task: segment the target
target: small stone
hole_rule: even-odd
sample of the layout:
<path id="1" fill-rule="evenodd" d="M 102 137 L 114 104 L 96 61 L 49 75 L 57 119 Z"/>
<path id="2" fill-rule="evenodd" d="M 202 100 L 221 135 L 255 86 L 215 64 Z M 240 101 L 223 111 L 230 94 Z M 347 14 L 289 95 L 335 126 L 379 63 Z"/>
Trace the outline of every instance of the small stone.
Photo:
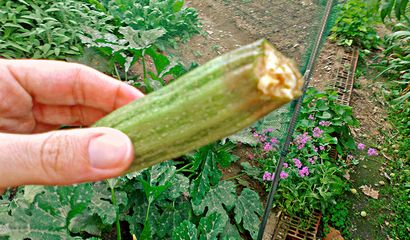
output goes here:
<path id="1" fill-rule="evenodd" d="M 366 217 L 367 215 L 368 214 L 364 211 L 361 211 L 360 215 L 363 217 Z"/>
<path id="2" fill-rule="evenodd" d="M 386 185 L 385 184 L 385 182 L 383 181 L 379 181 L 379 184 L 382 186 Z"/>
<path id="3" fill-rule="evenodd" d="M 357 194 L 357 190 L 353 188 L 354 189 L 350 189 L 351 193 L 353 194 Z"/>

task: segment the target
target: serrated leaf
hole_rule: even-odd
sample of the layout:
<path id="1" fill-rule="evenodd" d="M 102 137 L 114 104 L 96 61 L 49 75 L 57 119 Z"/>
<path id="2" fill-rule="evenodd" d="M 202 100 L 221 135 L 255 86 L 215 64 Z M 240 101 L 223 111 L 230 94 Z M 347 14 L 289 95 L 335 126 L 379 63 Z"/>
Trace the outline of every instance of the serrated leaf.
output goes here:
<path id="1" fill-rule="evenodd" d="M 189 190 L 189 179 L 183 175 L 181 174 L 176 174 L 174 178 L 171 181 L 171 185 L 167 191 L 168 197 L 170 199 L 174 200 L 181 196 L 183 194 L 188 194 Z"/>
<path id="2" fill-rule="evenodd" d="M 188 219 L 191 208 L 190 203 L 187 201 L 178 201 L 171 203 L 167 203 L 167 206 L 161 206 L 163 211 L 159 219 L 158 220 L 157 234 L 160 239 L 165 239 L 169 234 L 170 236 L 170 229 L 174 229 L 179 226 L 184 219 Z"/>
<path id="3" fill-rule="evenodd" d="M 27 202 L 29 204 L 33 203 L 35 197 L 39 194 L 45 190 L 43 186 L 39 186 L 29 185 L 28 186 L 24 186 L 24 193 L 23 197 Z"/>
<path id="4" fill-rule="evenodd" d="M 144 240 L 148 240 L 152 239 L 152 227 L 149 219 L 147 219 L 144 224 L 144 227 L 142 232 L 139 238 L 139 239 Z"/>
<path id="5" fill-rule="evenodd" d="M 215 212 L 210 215 L 201 219 L 199 224 L 198 229 L 200 236 L 200 240 L 216 240 L 218 236 L 223 230 L 224 223 L 222 221 L 222 215 L 219 213 Z"/>
<path id="6" fill-rule="evenodd" d="M 184 220 L 179 226 L 173 230 L 173 234 L 172 239 L 175 240 L 197 240 L 198 238 L 197 230 L 195 225 L 189 221 L 188 220 Z"/>
<path id="7" fill-rule="evenodd" d="M 242 222 L 244 228 L 249 231 L 253 239 L 257 238 L 260 222 L 259 216 L 263 214 L 262 204 L 261 203 L 258 195 L 255 191 L 245 188 L 241 194 L 238 198 L 236 202 L 234 211 L 235 215 L 235 220 L 238 225 Z"/>
<path id="8" fill-rule="evenodd" d="M 228 221 L 221 235 L 221 239 L 224 240 L 235 240 L 242 239 L 236 226 L 231 224 L 229 221 Z"/>
<path id="9" fill-rule="evenodd" d="M 217 157 L 217 161 L 220 165 L 221 167 L 225 168 L 229 167 L 232 163 L 237 161 L 239 158 L 240 157 L 236 156 L 225 150 L 221 150 L 223 151 L 219 151 L 216 156 Z"/>
<path id="10" fill-rule="evenodd" d="M 211 189 L 205 196 L 203 200 L 197 206 L 193 201 L 192 204 L 193 212 L 197 215 L 203 214 L 206 208 L 207 210 L 207 216 L 215 212 L 220 213 L 222 218 L 222 223 L 224 224 L 228 221 L 228 216 L 226 212 L 232 209 L 235 204 L 236 199 L 235 184 L 230 181 L 223 181 L 216 186 Z"/>
<path id="11" fill-rule="evenodd" d="M 64 216 L 57 218 L 55 216 L 51 216 L 50 214 L 39 208 L 32 208 L 30 212 L 33 216 L 27 216 L 27 212 L 25 212 L 21 209 L 16 211 L 17 216 L 7 216 L 0 214 L 0 224 L 2 227 L 0 232 L 0 236 L 8 236 L 10 240 L 17 240 L 29 238 L 33 240 L 48 239 L 72 239 L 69 234 L 64 225 L 65 221 Z M 50 223 L 53 226 L 49 226 Z"/>
<path id="12" fill-rule="evenodd" d="M 71 232 L 75 233 L 79 233 L 84 232 L 94 235 L 99 236 L 101 235 L 101 230 L 104 225 L 103 224 L 98 216 L 94 215 L 84 214 L 80 214 L 82 215 L 78 215 L 71 219 L 71 220 L 68 226 Z"/>
<path id="13" fill-rule="evenodd" d="M 18 240 L 28 238 L 33 240 L 48 239 L 70 239 L 69 234 L 65 226 L 67 214 L 68 213 L 64 211 L 57 214 L 48 212 L 36 204 L 32 204 L 29 209 L 21 208 L 14 209 L 11 216 L 7 213 L 0 213 L 0 226 L 2 226 L 2 231 L 0 231 L 0 236 L 8 236 L 10 240 Z"/>
<path id="14" fill-rule="evenodd" d="M 26 238 L 35 239 L 71 239 L 68 232 L 69 229 L 75 232 L 90 232 L 97 233 L 105 226 L 110 225 L 114 222 L 116 214 L 115 207 L 108 201 L 111 195 L 107 189 L 107 185 L 100 183 L 95 184 L 83 184 L 74 186 L 62 187 L 47 187 L 41 188 L 25 186 L 25 192 L 21 197 L 17 196 L 15 203 L 11 209 L 10 213 L 6 213 L 0 217 L 0 225 L 7 223 L 9 231 L 5 233 L 0 233 L 0 236 L 8 236 L 12 239 L 22 239 Z M 123 203 L 125 202 L 126 194 L 123 196 L 118 195 L 118 200 Z"/>
<path id="15" fill-rule="evenodd" d="M 234 143 L 242 143 L 247 144 L 252 146 L 256 146 L 257 144 L 257 140 L 254 138 L 250 128 L 246 128 L 248 129 L 244 129 L 237 133 L 228 137 L 228 139 Z"/>
<path id="16" fill-rule="evenodd" d="M 261 180 L 262 170 L 260 168 L 253 166 L 248 162 L 241 162 L 241 167 L 242 165 L 243 169 L 242 171 L 246 173 L 247 175 L 252 177 L 260 181 Z"/>
<path id="17" fill-rule="evenodd" d="M 198 177 L 193 181 L 190 187 L 190 193 L 194 204 L 199 204 L 212 185 L 216 185 L 219 181 L 222 175 L 221 171 L 218 169 L 217 165 L 216 156 L 211 146 L 207 146 L 200 149 L 194 156 L 195 162 L 199 162 L 199 164 L 194 162 L 194 166 L 201 165 L 201 160 L 204 161 L 203 167 L 201 172 L 200 172 Z M 205 159 L 203 160 L 203 156 Z"/>
<path id="18" fill-rule="evenodd" d="M 126 27 L 121 27 L 119 30 L 120 33 L 124 35 L 124 39 L 128 41 L 128 47 L 135 50 L 144 49 L 149 47 L 157 41 L 157 39 L 164 35 L 166 32 L 163 28 L 159 28 L 148 30 L 135 30 L 128 26 Z"/>

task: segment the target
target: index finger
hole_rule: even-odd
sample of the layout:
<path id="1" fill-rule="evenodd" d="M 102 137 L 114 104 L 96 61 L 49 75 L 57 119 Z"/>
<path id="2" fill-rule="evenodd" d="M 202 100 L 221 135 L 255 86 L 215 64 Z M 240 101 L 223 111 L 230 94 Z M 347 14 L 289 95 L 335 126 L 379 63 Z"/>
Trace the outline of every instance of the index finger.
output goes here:
<path id="1" fill-rule="evenodd" d="M 0 60 L 0 64 L 6 64 L 7 68 L 10 73 L 31 96 L 33 100 L 39 103 L 49 105 L 63 105 L 72 106 L 79 105 L 96 108 L 106 112 L 111 112 L 117 108 L 143 96 L 141 92 L 129 85 L 108 76 L 89 67 L 80 64 L 45 60 Z"/>

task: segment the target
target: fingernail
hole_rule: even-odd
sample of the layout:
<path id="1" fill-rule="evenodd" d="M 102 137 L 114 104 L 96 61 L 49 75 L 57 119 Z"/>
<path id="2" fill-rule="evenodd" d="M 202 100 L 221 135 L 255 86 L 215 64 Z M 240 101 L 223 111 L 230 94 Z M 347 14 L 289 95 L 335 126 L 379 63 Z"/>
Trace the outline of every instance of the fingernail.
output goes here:
<path id="1" fill-rule="evenodd" d="M 116 168 L 121 166 L 121 164 L 126 164 L 128 159 L 130 158 L 131 150 L 132 146 L 131 142 L 125 134 L 115 133 L 107 133 L 91 140 L 88 147 L 89 155 L 89 159 L 91 164 L 94 168 L 103 169 Z"/>

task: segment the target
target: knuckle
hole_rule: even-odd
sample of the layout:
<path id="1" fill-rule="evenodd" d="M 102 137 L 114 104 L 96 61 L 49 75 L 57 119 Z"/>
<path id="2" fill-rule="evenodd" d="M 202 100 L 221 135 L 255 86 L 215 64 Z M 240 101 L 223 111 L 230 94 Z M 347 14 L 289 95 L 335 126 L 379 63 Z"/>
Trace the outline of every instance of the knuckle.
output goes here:
<path id="1" fill-rule="evenodd" d="M 69 140 L 68 140 L 67 136 L 60 134 L 56 132 L 51 132 L 49 136 L 42 142 L 40 149 L 40 162 L 41 166 L 46 176 L 52 178 L 56 178 L 64 174 L 66 168 L 68 164 L 69 158 L 65 150 L 70 144 Z"/>

